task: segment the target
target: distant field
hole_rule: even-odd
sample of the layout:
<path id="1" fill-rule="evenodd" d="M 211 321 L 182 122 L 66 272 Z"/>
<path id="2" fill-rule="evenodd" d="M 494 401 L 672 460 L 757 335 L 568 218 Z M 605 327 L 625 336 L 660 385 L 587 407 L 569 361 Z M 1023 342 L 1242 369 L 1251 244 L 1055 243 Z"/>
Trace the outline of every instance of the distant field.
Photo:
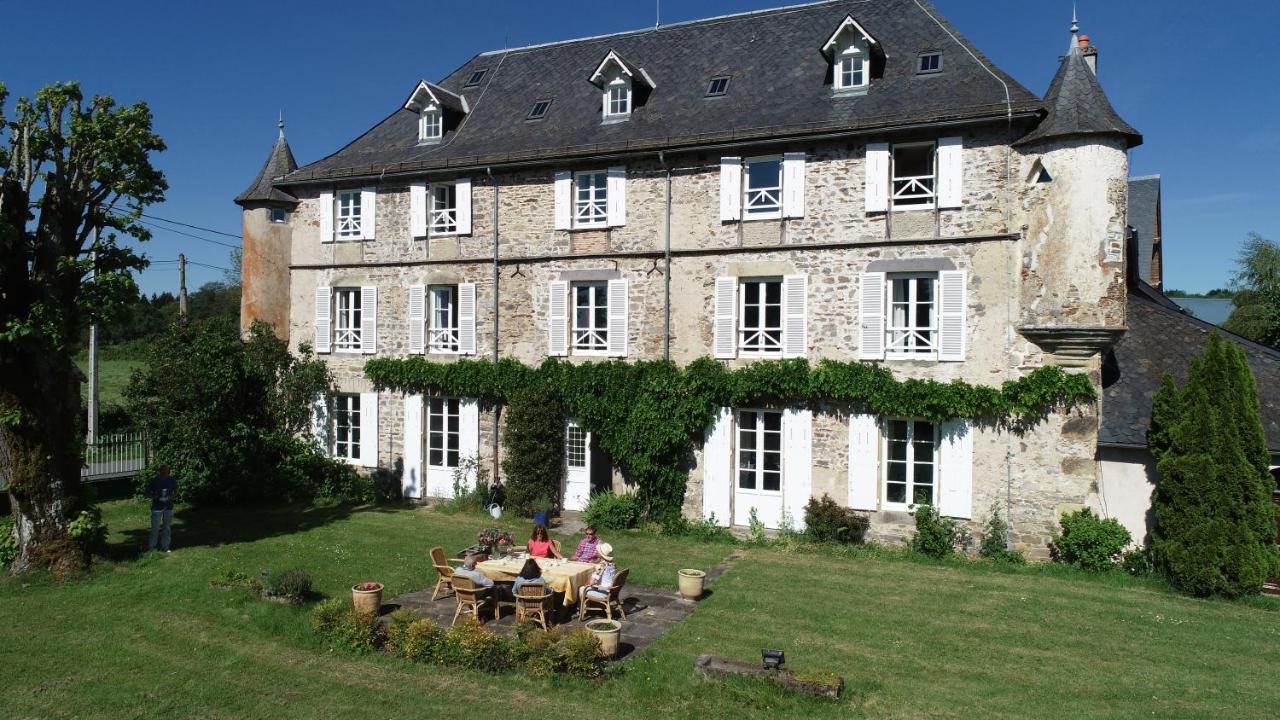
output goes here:
<path id="1" fill-rule="evenodd" d="M 102 406 L 123 404 L 123 392 L 134 369 L 145 367 L 146 362 L 135 360 L 99 360 L 99 401 Z M 77 363 L 81 370 L 88 376 L 88 362 L 86 357 L 78 357 Z M 88 391 L 88 383 L 81 385 L 82 398 L 87 399 Z"/>

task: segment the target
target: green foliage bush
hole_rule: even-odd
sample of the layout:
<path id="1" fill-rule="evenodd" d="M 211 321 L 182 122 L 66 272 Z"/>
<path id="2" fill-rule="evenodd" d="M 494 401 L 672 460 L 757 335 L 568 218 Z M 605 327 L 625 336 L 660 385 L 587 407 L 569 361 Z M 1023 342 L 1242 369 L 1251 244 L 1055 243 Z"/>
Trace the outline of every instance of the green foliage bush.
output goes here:
<path id="1" fill-rule="evenodd" d="M 11 517 L 0 517 L 0 568 L 7 568 L 17 558 L 19 549 L 16 534 L 15 524 Z"/>
<path id="2" fill-rule="evenodd" d="M 962 524 L 951 518 L 942 517 L 934 507 L 927 505 L 918 505 L 915 510 L 915 520 L 916 532 L 911 541 L 911 547 L 915 552 L 938 559 L 946 559 L 968 542 L 968 532 Z"/>
<path id="3" fill-rule="evenodd" d="M 537 511 L 551 510 L 552 498 L 557 497 L 564 477 L 565 413 L 558 395 L 552 388 L 539 384 L 523 388 L 515 394 L 506 413 L 505 446 L 507 454 L 501 465 L 506 478 L 507 504 L 516 512 L 528 514 Z"/>
<path id="4" fill-rule="evenodd" d="M 815 542 L 832 542 L 852 544 L 861 544 L 869 527 L 869 518 L 851 509 L 840 505 L 825 493 L 821 498 L 811 498 L 805 507 L 805 520 L 806 532 Z"/>
<path id="5" fill-rule="evenodd" d="M 336 629 L 343 616 L 352 608 L 351 603 L 339 598 L 329 598 L 318 603 L 312 611 L 310 619 L 312 629 L 319 634 L 328 635 Z"/>
<path id="6" fill-rule="evenodd" d="M 471 513 L 483 511 L 490 502 L 490 475 L 488 466 L 480 461 L 477 455 L 459 458 L 459 464 L 452 472 L 453 497 L 440 505 L 440 509 L 449 512 L 464 512 Z"/>
<path id="7" fill-rule="evenodd" d="M 74 541 L 88 554 L 100 552 L 105 549 L 108 529 L 102 518 L 101 510 L 94 506 L 80 512 L 78 516 L 68 524 L 67 532 L 69 537 Z"/>
<path id="8" fill-rule="evenodd" d="M 1113 567 L 1120 554 L 1131 541 L 1130 533 L 1115 518 L 1101 518 L 1093 514 L 1092 509 L 1084 508 L 1078 511 L 1063 515 L 1060 520 L 1061 532 L 1053 537 L 1050 553 L 1055 561 L 1076 566 L 1089 571 L 1099 571 Z"/>
<path id="9" fill-rule="evenodd" d="M 444 631 L 442 639 L 434 652 L 442 664 L 450 665 L 491 672 L 499 672 L 510 668 L 512 653 L 508 641 L 489 630 L 473 618 L 467 617 Z"/>
<path id="10" fill-rule="evenodd" d="M 560 643 L 559 655 L 564 673 L 578 677 L 593 678 L 603 674 L 606 662 L 599 640 L 587 629 L 577 629 L 565 632 Z"/>
<path id="11" fill-rule="evenodd" d="M 641 500 L 637 495 L 631 493 L 615 494 L 609 490 L 592 495 L 582 517 L 588 523 L 602 529 L 628 529 L 637 527 L 644 514 L 644 510 Z"/>
<path id="12" fill-rule="evenodd" d="M 283 598 L 299 602 L 304 600 L 312 594 L 312 580 L 308 572 L 301 569 L 290 569 L 292 570 L 278 571 L 269 573 L 264 584 L 265 593 L 269 596 Z"/>
<path id="13" fill-rule="evenodd" d="M 1154 558 L 1149 546 L 1138 546 L 1125 551 L 1121 555 L 1120 562 L 1125 571 L 1131 575 L 1138 576 L 1153 575 L 1157 569 L 1155 565 Z"/>
<path id="14" fill-rule="evenodd" d="M 984 532 L 979 547 L 979 553 L 980 557 L 993 558 L 1000 557 L 1006 553 L 1008 545 L 1007 525 L 1000 515 L 1000 502 L 994 501 L 991 507 L 989 516 L 984 525 Z"/>
<path id="15" fill-rule="evenodd" d="M 660 534 L 671 537 L 687 537 L 699 542 L 723 542 L 730 543 L 735 540 L 728 528 L 719 525 L 713 513 L 710 518 L 705 518 L 694 521 L 690 521 L 681 515 L 674 515 L 663 520 L 660 526 Z"/>

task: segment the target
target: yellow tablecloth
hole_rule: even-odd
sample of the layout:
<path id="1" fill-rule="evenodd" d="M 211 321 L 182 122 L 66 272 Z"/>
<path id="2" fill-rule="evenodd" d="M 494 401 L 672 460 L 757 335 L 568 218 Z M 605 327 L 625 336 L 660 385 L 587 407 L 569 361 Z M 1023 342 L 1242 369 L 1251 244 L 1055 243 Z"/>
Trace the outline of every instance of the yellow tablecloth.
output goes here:
<path id="1" fill-rule="evenodd" d="M 553 590 L 564 593 L 564 605 L 576 604 L 580 588 L 590 583 L 591 576 L 595 568 L 594 564 L 568 560 L 563 562 L 552 559 L 535 558 L 542 571 L 542 575 L 549 583 Z M 491 579 L 509 581 L 518 575 L 524 564 L 524 560 L 510 557 L 503 559 L 492 559 L 477 564 L 476 569 Z"/>

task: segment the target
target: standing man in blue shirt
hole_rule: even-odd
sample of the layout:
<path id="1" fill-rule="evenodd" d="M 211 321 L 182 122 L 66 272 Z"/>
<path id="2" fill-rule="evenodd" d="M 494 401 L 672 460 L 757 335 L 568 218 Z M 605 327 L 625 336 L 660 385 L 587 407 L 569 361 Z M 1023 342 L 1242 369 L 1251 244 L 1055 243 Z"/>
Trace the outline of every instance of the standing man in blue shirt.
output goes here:
<path id="1" fill-rule="evenodd" d="M 157 475 L 148 483 L 148 495 L 151 500 L 151 522 L 149 538 L 149 551 L 156 551 L 158 542 L 163 552 L 170 553 L 172 516 L 177 487 L 176 480 L 169 475 L 168 466 L 162 465 L 157 468 Z"/>

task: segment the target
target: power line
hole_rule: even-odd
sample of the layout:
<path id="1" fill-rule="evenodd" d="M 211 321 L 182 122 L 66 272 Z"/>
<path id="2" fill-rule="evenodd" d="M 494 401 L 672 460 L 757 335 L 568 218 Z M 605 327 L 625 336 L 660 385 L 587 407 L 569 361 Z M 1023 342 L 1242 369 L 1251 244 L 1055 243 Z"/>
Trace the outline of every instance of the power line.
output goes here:
<path id="1" fill-rule="evenodd" d="M 189 265 L 194 265 L 211 269 L 220 270 L 226 272 L 230 272 L 232 271 L 228 268 L 188 260 L 185 262 Z"/>
<path id="2" fill-rule="evenodd" d="M 144 217 L 174 224 L 193 229 L 199 230 L 233 238 L 239 240 L 243 240 L 242 236 L 196 225 L 184 222 L 147 214 L 145 213 L 139 213 Z"/>
<path id="3" fill-rule="evenodd" d="M 214 244 L 233 249 L 241 249 L 241 245 L 236 245 L 208 238 L 178 230 L 165 226 L 152 223 L 145 220 L 138 220 L 138 222 L 145 224 L 155 229 L 176 234 Z"/>

